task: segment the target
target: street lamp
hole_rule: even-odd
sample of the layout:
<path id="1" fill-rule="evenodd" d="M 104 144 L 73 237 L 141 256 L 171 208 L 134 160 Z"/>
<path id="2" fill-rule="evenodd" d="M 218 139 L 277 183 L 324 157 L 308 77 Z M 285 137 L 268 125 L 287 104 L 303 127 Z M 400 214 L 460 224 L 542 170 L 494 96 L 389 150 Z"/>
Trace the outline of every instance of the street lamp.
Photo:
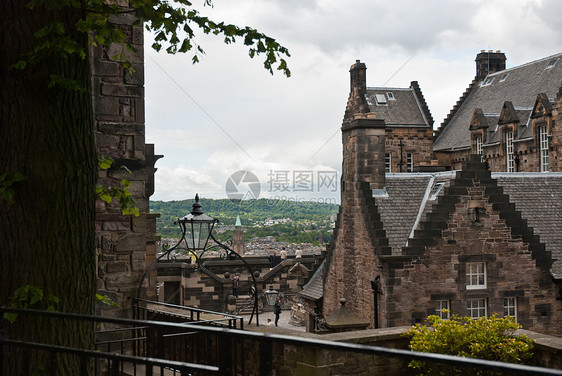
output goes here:
<path id="1" fill-rule="evenodd" d="M 259 326 L 259 319 L 257 285 L 254 272 L 244 258 L 228 246 L 220 242 L 213 236 L 212 231 L 218 220 L 203 213 L 202 206 L 199 202 L 199 195 L 196 194 L 191 213 L 179 219 L 175 222 L 179 225 L 182 234 L 180 239 L 177 244 L 170 248 L 166 249 L 159 257 L 155 259 L 145 271 L 140 281 L 137 292 L 137 300 L 139 300 L 143 283 L 151 269 L 156 265 L 158 261 L 164 257 L 169 257 L 172 251 L 179 248 L 182 243 L 185 245 L 180 249 L 185 249 L 193 257 L 195 257 L 197 265 L 201 268 L 204 268 L 200 261 L 201 257 L 207 251 L 219 247 L 225 251 L 228 259 L 230 254 L 234 255 L 242 261 L 248 270 L 252 278 L 253 282 L 254 307 L 249 322 L 251 324 L 255 312 L 256 315 L 256 325 Z M 212 239 L 216 245 L 209 246 L 209 239 Z"/>
<path id="2" fill-rule="evenodd" d="M 182 238 L 185 238 L 188 249 L 195 251 L 204 251 L 207 245 L 213 229 L 218 220 L 203 213 L 202 206 L 199 202 L 199 196 L 196 194 L 191 213 L 177 220 L 182 232 Z"/>
<path id="3" fill-rule="evenodd" d="M 273 289 L 273 285 L 270 285 L 270 287 L 266 292 L 265 290 L 265 295 L 267 304 L 272 306 L 275 304 L 277 297 L 279 294 L 279 292 Z"/>

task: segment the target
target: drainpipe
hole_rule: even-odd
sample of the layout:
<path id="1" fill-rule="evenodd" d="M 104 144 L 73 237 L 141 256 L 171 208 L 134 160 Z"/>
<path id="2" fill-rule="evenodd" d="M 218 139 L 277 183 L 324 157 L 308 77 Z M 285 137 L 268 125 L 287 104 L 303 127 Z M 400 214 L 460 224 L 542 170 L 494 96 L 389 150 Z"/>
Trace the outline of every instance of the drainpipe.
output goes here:
<path id="1" fill-rule="evenodd" d="M 371 286 L 373 290 L 374 298 L 374 328 L 377 329 L 379 328 L 379 315 L 378 310 L 379 312 L 378 301 L 378 295 L 382 293 L 380 289 L 380 275 L 377 275 L 373 281 L 371 281 Z"/>

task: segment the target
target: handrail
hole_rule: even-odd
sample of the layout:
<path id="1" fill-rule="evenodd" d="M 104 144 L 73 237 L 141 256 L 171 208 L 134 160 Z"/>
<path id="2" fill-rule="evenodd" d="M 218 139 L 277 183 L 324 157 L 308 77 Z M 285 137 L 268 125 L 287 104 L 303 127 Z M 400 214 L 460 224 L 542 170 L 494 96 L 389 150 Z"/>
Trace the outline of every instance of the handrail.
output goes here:
<path id="1" fill-rule="evenodd" d="M 0 308 L 0 317 L 4 312 L 26 315 L 35 315 L 60 319 L 74 319 L 95 322 L 103 322 L 139 326 L 147 326 L 183 330 L 189 330 L 221 336 L 272 343 L 298 345 L 305 347 L 311 347 L 337 351 L 344 351 L 406 359 L 453 365 L 459 367 L 473 367 L 482 369 L 526 375 L 562 375 L 562 370 L 517 364 L 439 354 L 417 352 L 413 351 L 352 343 L 340 342 L 268 333 L 246 331 L 237 329 L 230 329 L 213 326 L 204 326 L 182 323 L 175 323 L 144 320 L 138 320 L 115 318 L 107 318 L 97 316 L 23 309 L 7 308 Z M 98 352 L 68 348 L 68 352 L 75 353 L 99 354 Z M 21 342 L 0 338 L 0 344 L 16 344 Z M 141 357 L 130 357 L 119 355 L 125 359 L 133 361 L 137 359 L 150 359 Z M 43 346 L 44 349 L 57 348 L 50 345 L 43 345 L 31 343 L 32 346 Z M 181 362 L 174 362 L 178 365 L 186 365 Z M 159 360 L 162 364 L 169 361 Z"/>

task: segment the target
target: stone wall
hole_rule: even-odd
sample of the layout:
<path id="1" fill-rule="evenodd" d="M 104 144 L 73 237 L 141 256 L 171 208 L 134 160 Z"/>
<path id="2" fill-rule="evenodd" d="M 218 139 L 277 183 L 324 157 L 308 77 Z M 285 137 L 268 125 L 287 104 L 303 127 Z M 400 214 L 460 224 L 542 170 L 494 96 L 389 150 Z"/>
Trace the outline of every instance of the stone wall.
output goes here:
<path id="1" fill-rule="evenodd" d="M 504 317 L 504 298 L 515 298 L 517 303 L 517 320 L 524 328 L 538 332 L 558 335 L 562 334 L 562 305 L 557 296 L 557 287 L 553 282 L 549 271 L 552 261 L 550 254 L 539 241 L 503 192 L 490 177 L 490 172 L 485 170 L 484 163 L 476 163 L 477 156 L 468 162 L 438 202 L 429 216 L 415 233 L 413 245 L 402 249 L 405 257 L 389 257 L 385 259 L 383 294 L 384 313 L 383 326 L 407 325 L 420 322 L 429 315 L 436 313 L 438 301 L 448 301 L 452 314 L 467 316 L 467 299 L 485 299 L 488 317 L 496 313 Z M 485 263 L 486 273 L 486 286 L 475 289 L 467 288 L 467 263 Z"/>
<path id="2" fill-rule="evenodd" d="M 159 290 L 158 301 L 175 304 L 179 304 L 209 310 L 221 312 L 233 312 L 237 309 L 235 300 L 232 295 L 232 278 L 233 274 L 239 274 L 240 280 L 238 291 L 239 297 L 248 295 L 253 282 L 248 269 L 240 259 L 225 260 L 218 258 L 206 258 L 203 262 L 204 268 L 199 268 L 187 261 L 162 261 L 158 263 L 158 282 L 161 286 Z M 312 276 L 323 260 L 323 255 L 305 255 L 299 260 L 291 257 L 271 269 L 268 257 L 247 255 L 245 259 L 254 273 L 259 295 L 271 287 L 276 290 L 288 296 L 295 296 Z M 165 296 L 166 284 L 170 286 L 179 286 L 179 290 L 173 301 L 167 301 Z M 294 266 L 298 263 L 302 264 L 305 269 Z"/>
<path id="3" fill-rule="evenodd" d="M 341 204 L 331 244 L 328 248 L 327 264 L 324 279 L 323 315 L 327 317 L 340 307 L 340 299 L 345 298 L 347 302 L 346 307 L 357 316 L 373 324 L 373 293 L 370 286 L 378 273 L 376 253 L 390 252 L 380 218 L 372 201 L 372 190 L 382 190 L 385 186 L 384 163 L 385 146 L 384 141 L 384 120 L 367 118 L 356 118 L 342 127 L 343 147 L 343 155 Z"/>
<path id="4" fill-rule="evenodd" d="M 413 153 L 413 159 L 414 171 L 418 171 L 415 166 L 430 164 L 433 157 L 433 132 L 432 128 L 394 127 L 387 127 L 385 133 L 385 153 L 391 153 L 391 172 L 407 172 L 407 153 Z M 400 162 L 402 156 L 402 169 L 400 169 Z"/>
<path id="5" fill-rule="evenodd" d="M 99 156 L 114 158 L 114 162 L 110 170 L 100 170 L 98 183 L 107 186 L 119 186 L 122 178 L 130 182 L 129 190 L 140 212 L 138 217 L 121 214 L 121 209 L 118 203 L 107 204 L 99 199 L 96 205 L 97 212 L 96 221 L 98 281 L 98 293 L 106 295 L 120 305 L 116 309 L 98 303 L 98 313 L 111 316 L 130 317 L 131 302 L 130 298 L 135 295 L 141 278 L 146 267 L 154 260 L 156 253 L 156 214 L 149 214 L 149 198 L 154 192 L 154 165 L 159 156 L 154 156 L 154 146 L 145 142 L 143 26 L 132 26 L 135 17 L 125 13 L 117 17 L 112 17 L 111 21 L 126 34 L 126 39 L 138 51 L 133 53 L 120 44 L 114 44 L 109 47 L 91 47 L 90 54 L 92 70 L 93 97 L 96 143 Z M 155 291 L 155 273 L 147 281 L 148 288 L 145 292 L 147 296 L 153 296 Z M 119 59 L 120 54 L 124 54 L 124 60 L 132 63 L 132 70 L 128 70 Z"/>

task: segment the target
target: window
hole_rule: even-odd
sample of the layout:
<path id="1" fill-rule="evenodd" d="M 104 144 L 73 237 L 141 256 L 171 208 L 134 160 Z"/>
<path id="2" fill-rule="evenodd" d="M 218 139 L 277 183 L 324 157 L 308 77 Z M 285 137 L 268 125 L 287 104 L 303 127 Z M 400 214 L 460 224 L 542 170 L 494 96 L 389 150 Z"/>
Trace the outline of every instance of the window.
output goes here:
<path id="1" fill-rule="evenodd" d="M 390 153 L 386 153 L 385 156 L 385 172 L 388 173 L 392 172 L 391 165 L 391 155 Z"/>
<path id="2" fill-rule="evenodd" d="M 545 69 L 549 69 L 554 67 L 559 59 L 560 58 L 555 58 L 557 59 L 550 60 Z"/>
<path id="3" fill-rule="evenodd" d="M 482 84 L 481 86 L 486 86 L 491 85 L 495 78 L 491 77 L 490 77 L 486 79 L 485 80 Z"/>
<path id="4" fill-rule="evenodd" d="M 482 289 L 486 288 L 486 263 L 466 263 L 466 274 L 467 279 L 466 289 Z"/>
<path id="5" fill-rule="evenodd" d="M 510 73 L 506 73 L 502 75 L 499 81 L 500 82 L 504 82 L 507 78 L 509 74 Z"/>
<path id="6" fill-rule="evenodd" d="M 438 182 L 433 185 L 429 195 L 429 200 L 435 200 L 441 191 L 445 184 L 446 183 L 440 182 Z"/>
<path id="7" fill-rule="evenodd" d="M 482 143 L 483 145 L 482 135 L 476 135 L 474 138 L 474 150 L 476 154 L 478 154 L 482 155 Z"/>
<path id="8" fill-rule="evenodd" d="M 386 93 L 388 100 L 394 100 L 396 99 L 392 92 L 388 92 Z"/>
<path id="9" fill-rule="evenodd" d="M 506 164 L 507 172 L 514 172 L 514 160 L 513 139 L 513 132 L 506 132 L 505 135 L 506 160 Z"/>
<path id="10" fill-rule="evenodd" d="M 413 153 L 407 153 L 407 172 L 413 172 L 414 170 L 414 157 Z"/>
<path id="11" fill-rule="evenodd" d="M 448 300 L 440 300 L 436 301 L 436 315 L 442 319 L 449 319 L 450 315 L 450 305 Z"/>
<path id="12" fill-rule="evenodd" d="M 507 297 L 509 298 L 504 298 L 504 317 L 508 317 L 509 316 L 514 318 L 517 323 L 517 301 L 516 297 Z"/>
<path id="13" fill-rule="evenodd" d="M 549 168 L 549 155 L 548 151 L 549 147 L 548 140 L 547 127 L 542 125 L 539 129 L 540 156 L 540 172 L 548 172 Z"/>
<path id="14" fill-rule="evenodd" d="M 375 94 L 375 98 L 378 105 L 386 105 L 387 103 L 386 98 L 384 94 Z"/>
<path id="15" fill-rule="evenodd" d="M 486 317 L 487 315 L 486 299 L 472 299 L 467 301 L 467 316 L 476 319 L 480 317 Z"/>

